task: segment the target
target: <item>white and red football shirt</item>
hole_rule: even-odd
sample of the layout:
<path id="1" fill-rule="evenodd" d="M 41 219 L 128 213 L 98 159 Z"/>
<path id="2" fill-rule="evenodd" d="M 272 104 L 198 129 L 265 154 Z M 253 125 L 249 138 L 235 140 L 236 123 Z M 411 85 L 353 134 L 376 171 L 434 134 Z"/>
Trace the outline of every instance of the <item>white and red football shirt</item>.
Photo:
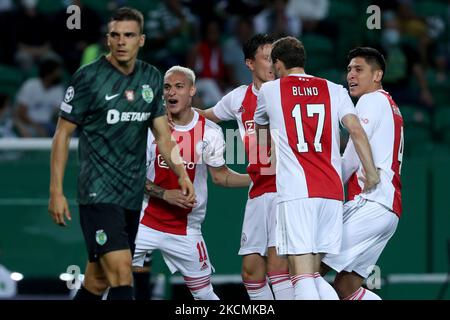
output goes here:
<path id="1" fill-rule="evenodd" d="M 277 160 L 276 171 L 276 183 L 280 202 L 303 198 L 322 198 L 343 200 L 343 189 L 341 175 L 340 136 L 339 122 L 348 114 L 355 114 L 355 109 L 346 89 L 327 80 L 304 74 L 293 74 L 283 78 L 265 83 L 261 87 L 258 97 L 258 107 L 255 113 L 255 123 L 262 125 L 270 125 L 271 135 L 276 147 L 275 151 Z"/>
<path id="2" fill-rule="evenodd" d="M 360 195 L 368 200 L 375 201 L 387 207 L 400 217 L 402 212 L 401 193 L 401 181 L 400 176 L 403 157 L 403 120 L 399 109 L 389 94 L 384 89 L 362 95 L 357 103 L 356 108 L 361 124 L 367 134 L 371 147 L 375 166 L 380 169 L 380 182 L 372 192 L 368 193 L 361 193 L 364 185 L 361 179 L 363 176 L 362 166 L 357 155 L 352 141 L 350 139 L 343 156 L 343 177 L 345 182 L 348 179 L 348 200 L 353 200 L 356 195 Z"/>
<path id="3" fill-rule="evenodd" d="M 256 109 L 258 91 L 252 84 L 247 86 L 245 85 L 238 87 L 223 97 L 212 109 L 215 115 L 223 121 L 232 120 L 237 121 L 241 137 L 243 141 L 245 150 L 249 164 L 247 168 L 247 172 L 252 180 L 252 184 L 249 190 L 249 198 L 254 198 L 268 192 L 276 192 L 276 182 L 274 174 L 267 174 L 268 170 L 270 166 L 268 153 L 265 150 L 258 147 L 255 132 L 254 113 Z"/>
<path id="4" fill-rule="evenodd" d="M 201 234 L 201 224 L 205 218 L 207 202 L 207 166 L 218 167 L 225 165 L 225 161 L 223 157 L 224 149 L 224 140 L 221 128 L 217 125 L 201 116 L 195 111 L 192 122 L 185 126 L 176 125 L 172 131 L 172 135 L 178 143 L 185 167 L 195 189 L 197 205 L 193 208 L 185 209 L 169 204 L 165 201 L 154 197 L 150 198 L 143 217 L 141 223 L 149 227 L 160 231 L 178 235 L 195 234 Z M 147 171 L 147 178 L 164 189 L 179 189 L 178 178 L 175 173 L 171 170 L 159 152 L 153 135 L 149 130 L 147 152 L 149 164 Z"/>

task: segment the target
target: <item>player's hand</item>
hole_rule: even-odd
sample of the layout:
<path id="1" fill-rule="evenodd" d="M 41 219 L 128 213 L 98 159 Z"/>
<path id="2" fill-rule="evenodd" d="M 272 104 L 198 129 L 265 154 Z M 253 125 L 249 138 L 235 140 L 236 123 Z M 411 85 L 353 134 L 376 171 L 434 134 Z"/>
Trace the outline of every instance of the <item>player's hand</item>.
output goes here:
<path id="1" fill-rule="evenodd" d="M 52 194 L 51 193 L 49 202 L 48 211 L 50 215 L 54 222 L 60 226 L 67 226 L 65 219 L 66 218 L 67 220 L 71 221 L 71 215 L 69 210 L 67 201 L 64 195 L 62 194 Z"/>
<path id="2" fill-rule="evenodd" d="M 186 175 L 187 176 L 180 177 L 178 180 L 179 185 L 181 189 L 183 196 L 184 194 L 187 198 L 187 201 L 191 203 L 196 201 L 196 198 L 194 188 L 192 183 L 188 176 Z"/>
<path id="3" fill-rule="evenodd" d="M 379 168 L 375 173 L 367 174 L 363 169 L 363 177 L 360 179 L 362 180 L 364 184 L 363 193 L 370 193 L 376 186 L 380 181 L 380 179 Z"/>
<path id="4" fill-rule="evenodd" d="M 170 128 L 173 129 L 175 128 L 175 123 L 173 122 L 173 118 L 171 113 L 167 110 L 166 110 L 168 122 Z"/>
<path id="5" fill-rule="evenodd" d="M 163 196 L 163 200 L 164 200 L 170 204 L 185 209 L 193 208 L 195 206 L 196 202 L 191 202 L 187 200 L 188 198 L 187 196 L 183 194 L 181 190 L 177 189 L 173 189 L 171 190 L 165 190 Z"/>

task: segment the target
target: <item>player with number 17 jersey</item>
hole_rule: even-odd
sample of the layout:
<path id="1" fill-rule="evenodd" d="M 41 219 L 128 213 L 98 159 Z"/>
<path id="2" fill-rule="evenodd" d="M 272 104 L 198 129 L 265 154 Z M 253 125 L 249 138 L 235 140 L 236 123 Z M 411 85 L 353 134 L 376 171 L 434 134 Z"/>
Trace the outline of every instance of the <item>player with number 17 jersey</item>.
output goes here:
<path id="1" fill-rule="evenodd" d="M 276 234 L 277 254 L 339 253 L 341 241 L 342 225 L 342 202 L 344 198 L 344 193 L 341 176 L 340 137 L 339 123 L 346 115 L 355 114 L 354 106 L 346 90 L 341 86 L 326 80 L 305 74 L 290 74 L 277 80 L 263 84 L 258 97 L 258 107 L 255 114 L 255 122 L 260 125 L 270 125 L 271 135 L 275 145 L 275 152 L 277 157 L 276 178 L 278 197 L 277 227 Z"/>
<path id="2" fill-rule="evenodd" d="M 276 173 L 277 188 L 279 196 L 279 202 L 305 198 L 322 198 L 342 201 L 344 197 L 341 175 L 340 138 L 339 122 L 346 114 L 355 114 L 354 106 L 346 90 L 341 86 L 323 79 L 304 74 L 293 74 L 274 81 L 263 84 L 258 97 L 258 108 L 254 118 L 258 124 L 267 125 L 270 116 L 270 128 L 277 146 L 277 168 Z"/>

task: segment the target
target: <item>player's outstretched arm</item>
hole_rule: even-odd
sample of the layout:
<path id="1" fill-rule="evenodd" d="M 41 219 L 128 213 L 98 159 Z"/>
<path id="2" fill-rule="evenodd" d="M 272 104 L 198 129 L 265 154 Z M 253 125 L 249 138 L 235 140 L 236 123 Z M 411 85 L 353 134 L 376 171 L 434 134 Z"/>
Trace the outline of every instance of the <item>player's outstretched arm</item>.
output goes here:
<path id="1" fill-rule="evenodd" d="M 66 226 L 65 218 L 71 221 L 71 215 L 69 210 L 67 201 L 64 195 L 63 188 L 63 179 L 68 156 L 69 145 L 72 134 L 76 128 L 75 124 L 62 118 L 59 118 L 52 144 L 50 169 L 51 173 L 50 180 L 50 196 L 48 210 L 54 222 L 61 226 Z"/>
<path id="2" fill-rule="evenodd" d="M 208 166 L 209 171 L 211 175 L 213 183 L 225 187 L 249 187 L 251 180 L 248 174 L 241 174 L 231 170 L 228 166 L 224 165 L 220 167 L 216 167 Z"/>
<path id="3" fill-rule="evenodd" d="M 363 192 L 367 192 L 374 188 L 378 184 L 380 180 L 379 175 L 376 168 L 374 164 L 371 148 L 366 134 L 364 130 L 361 125 L 357 116 L 353 114 L 348 114 L 342 118 L 342 122 L 348 131 L 353 142 L 356 151 L 361 161 L 365 174 L 364 188 Z"/>
<path id="4" fill-rule="evenodd" d="M 183 194 L 181 190 L 177 189 L 167 190 L 157 185 L 152 181 L 147 179 L 146 182 L 144 191 L 147 196 L 151 197 L 155 197 L 165 201 L 170 204 L 181 208 L 186 209 L 194 207 L 195 202 L 190 202 L 187 200 L 187 196 Z"/>
<path id="5" fill-rule="evenodd" d="M 195 202 L 195 195 L 194 188 L 184 167 L 178 146 L 172 136 L 168 125 L 167 116 L 161 116 L 154 119 L 153 120 L 152 132 L 155 138 L 159 151 L 173 172 L 178 176 L 178 180 L 182 193 L 187 196 L 189 202 Z"/>
<path id="6" fill-rule="evenodd" d="M 220 120 L 214 113 L 212 108 L 206 109 L 201 109 L 195 108 L 193 109 L 199 113 L 199 114 L 207 119 L 216 123 L 217 123 L 221 122 L 221 118 Z"/>

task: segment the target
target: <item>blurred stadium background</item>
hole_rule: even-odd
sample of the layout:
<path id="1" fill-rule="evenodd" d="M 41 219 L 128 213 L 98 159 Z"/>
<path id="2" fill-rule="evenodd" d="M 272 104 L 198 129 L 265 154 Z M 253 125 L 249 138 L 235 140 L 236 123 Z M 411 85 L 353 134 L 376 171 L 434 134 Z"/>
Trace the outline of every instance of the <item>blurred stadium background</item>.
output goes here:
<path id="1" fill-rule="evenodd" d="M 144 13 L 147 42 L 139 57 L 157 66 L 163 72 L 173 64 L 189 65 L 206 84 L 196 102 L 199 107 L 209 108 L 218 97 L 208 95 L 211 85 L 222 95 L 235 86 L 249 82 L 249 73 L 242 69 L 241 43 L 255 32 L 269 32 L 275 36 L 294 35 L 304 42 L 308 56 L 306 72 L 346 85 L 346 53 L 357 45 L 370 45 L 381 49 L 387 57 L 388 67 L 384 85 L 398 103 L 405 121 L 405 153 L 402 171 L 404 212 L 397 230 L 378 263 L 381 269 L 382 285 L 378 293 L 385 299 L 450 299 L 450 291 L 447 287 L 450 269 L 450 205 L 449 199 L 450 163 L 450 33 L 449 28 L 450 0 L 394 0 L 390 1 L 326 0 L 315 1 L 301 0 L 217 0 L 213 1 L 149 0 L 84 1 L 36 0 L 13 1 L 0 0 L 0 162 L 0 263 L 12 273 L 17 285 L 16 299 L 69 298 L 70 292 L 60 277 L 71 264 L 84 268 L 86 255 L 78 218 L 76 202 L 76 150 L 71 151 L 65 178 L 65 192 L 70 202 L 73 220 L 65 230 L 54 225 L 47 214 L 50 136 L 57 106 L 53 106 L 46 126 L 47 138 L 28 121 L 19 110 L 30 110 L 32 103 L 40 98 L 22 93 L 24 82 L 39 76 L 39 62 L 49 57 L 61 63 L 63 89 L 71 75 L 80 65 L 90 62 L 106 50 L 102 36 L 106 31 L 105 23 L 112 9 L 125 5 L 136 7 Z M 237 254 L 246 195 L 246 191 L 223 189 L 209 183 L 209 197 L 208 212 L 203 231 L 216 272 L 213 278 L 218 294 L 225 298 L 245 297 L 245 291 L 240 282 L 240 259 Z M 157 298 L 189 298 L 189 294 L 181 284 L 180 277 L 171 277 L 160 256 L 156 253 L 153 265 L 153 277 L 158 284 Z M 82 5 L 80 30 L 68 30 L 66 7 L 71 4 Z M 381 7 L 381 29 L 368 30 L 366 9 L 371 3 Z M 0 292 L 7 292 L 9 275 L 0 268 Z M 244 173 L 246 165 L 230 165 L 234 169 Z M 201 67 L 209 63 L 217 65 L 209 71 Z M 233 123 L 224 123 L 222 128 L 237 128 Z M 208 57 L 209 50 L 216 53 Z"/>

